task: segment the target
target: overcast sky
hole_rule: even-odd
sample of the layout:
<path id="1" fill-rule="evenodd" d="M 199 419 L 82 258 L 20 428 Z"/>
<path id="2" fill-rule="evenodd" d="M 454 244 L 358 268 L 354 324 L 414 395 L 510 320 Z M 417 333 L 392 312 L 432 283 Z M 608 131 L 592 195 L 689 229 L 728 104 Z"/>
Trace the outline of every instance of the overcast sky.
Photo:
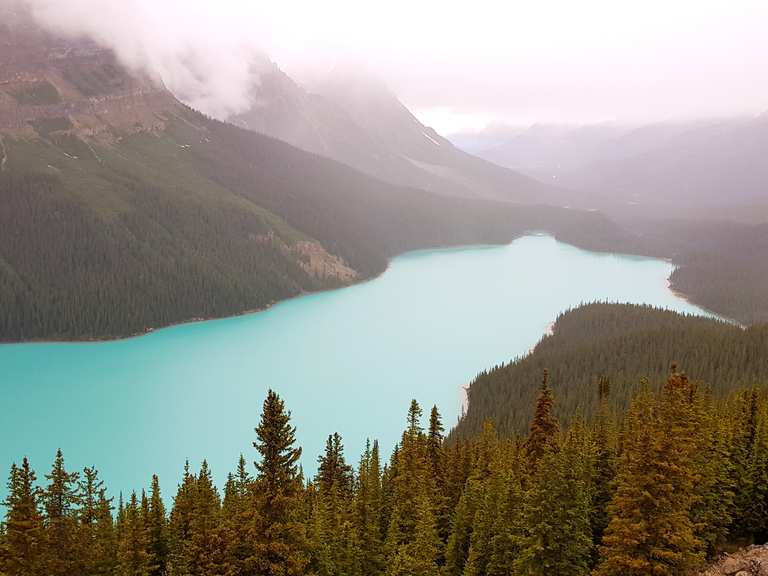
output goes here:
<path id="1" fill-rule="evenodd" d="M 305 82 L 349 60 L 383 78 L 398 96 L 422 118 L 444 134 L 489 123 L 588 122 L 611 120 L 629 122 L 754 113 L 768 109 L 768 0 L 474 0 L 462 3 L 443 0 L 284 0 L 269 2 L 246 0 L 30 0 L 46 21 L 95 36 L 117 48 L 122 58 L 135 67 L 147 67 L 205 111 L 223 117 L 248 105 L 248 91 L 254 79 L 250 55 L 262 49 L 290 74 Z"/>

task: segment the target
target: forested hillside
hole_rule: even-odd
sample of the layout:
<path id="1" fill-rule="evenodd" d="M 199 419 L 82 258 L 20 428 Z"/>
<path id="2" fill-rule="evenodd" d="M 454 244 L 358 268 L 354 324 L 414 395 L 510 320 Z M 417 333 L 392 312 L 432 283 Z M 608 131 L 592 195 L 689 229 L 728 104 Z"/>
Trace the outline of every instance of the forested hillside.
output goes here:
<path id="1" fill-rule="evenodd" d="M 768 536 L 768 402 L 753 389 L 732 390 L 726 400 L 717 401 L 675 369 L 633 397 L 630 408 L 617 414 L 609 408 L 610 387 L 605 380 L 592 393 L 601 404 L 594 417 L 562 428 L 556 416 L 559 398 L 548 386 L 545 372 L 526 433 L 500 436 L 490 423 L 470 439 L 446 443 L 438 410 L 433 408 L 425 431 L 421 407 L 413 400 L 400 441 L 388 458 L 376 442 L 369 443 L 356 468 L 346 460 L 341 437 L 330 435 L 313 479 L 306 481 L 298 465 L 301 452 L 289 414 L 281 399 L 270 390 L 255 432 L 255 469 L 243 455 L 220 492 L 205 460 L 197 471 L 187 465 L 169 511 L 156 475 L 147 488 L 113 498 L 92 466 L 79 473 L 67 469 L 60 451 L 49 473 L 38 477 L 26 458 L 11 468 L 0 540 L 0 572 L 9 576 L 129 575 L 134 576 L 251 576 L 552 576 L 688 576 L 729 542 L 764 542 Z"/>
<path id="2" fill-rule="evenodd" d="M 107 144 L 70 134 L 29 139 L 4 137 L 7 163 L 0 177 L 0 194 L 4 200 L 0 230 L 0 337 L 5 340 L 120 336 L 192 318 L 228 315 L 262 307 L 304 291 L 335 286 L 382 272 L 391 256 L 409 249 L 456 244 L 507 242 L 528 230 L 548 230 L 561 238 L 590 248 L 626 243 L 626 234 L 599 215 L 546 207 L 523 206 L 438 197 L 420 191 L 397 188 L 269 138 L 207 119 L 189 110 L 165 116 L 163 131 L 129 133 Z"/>
<path id="3" fill-rule="evenodd" d="M 752 386 L 768 381 L 768 324 L 743 329 L 717 320 L 683 315 L 646 306 L 615 304 L 591 304 L 563 313 L 555 322 L 551 335 L 545 336 L 529 355 L 480 374 L 468 388 L 468 410 L 454 431 L 456 437 L 468 437 L 479 433 L 485 420 L 491 419 L 503 434 L 520 433 L 528 424 L 541 372 L 548 368 L 552 388 L 558 398 L 558 413 L 563 420 L 570 421 L 578 414 L 590 416 L 595 413 L 598 403 L 593 391 L 602 377 L 610 378 L 612 408 L 625 409 L 633 395 L 642 387 L 641 378 L 648 378 L 653 388 L 674 363 L 687 367 L 689 376 L 721 399 L 735 388 Z"/>

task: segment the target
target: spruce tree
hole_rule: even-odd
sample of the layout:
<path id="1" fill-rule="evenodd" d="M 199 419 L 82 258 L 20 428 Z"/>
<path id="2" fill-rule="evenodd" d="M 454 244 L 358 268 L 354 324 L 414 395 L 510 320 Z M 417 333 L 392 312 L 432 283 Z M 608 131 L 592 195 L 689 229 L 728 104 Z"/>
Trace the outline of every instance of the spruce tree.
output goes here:
<path id="1" fill-rule="evenodd" d="M 541 386 L 539 392 L 526 446 L 529 461 L 534 464 L 541 458 L 550 442 L 554 440 L 559 430 L 559 425 L 554 413 L 554 399 L 548 384 L 548 371 L 544 370 Z"/>
<path id="2" fill-rule="evenodd" d="M 308 561 L 305 527 L 301 519 L 301 498 L 302 480 L 299 472 L 298 463 L 302 450 L 295 445 L 295 429 L 290 423 L 290 413 L 285 410 L 284 403 L 276 393 L 270 390 L 264 403 L 260 423 L 256 429 L 257 439 L 254 445 L 260 455 L 260 460 L 256 462 L 257 473 L 256 484 L 256 502 L 258 514 L 258 524 L 255 528 L 255 553 L 249 560 L 249 569 L 263 575 L 296 576 L 303 575 Z"/>
<path id="3" fill-rule="evenodd" d="M 588 446 L 578 432 L 570 432 L 561 447 L 555 442 L 548 443 L 540 459 L 529 487 L 524 496 L 523 513 L 523 535 L 519 542 L 520 552 L 514 563 L 516 574 L 535 576 L 554 574 L 565 576 L 588 576 L 593 544 L 589 520 L 590 508 L 590 497 L 586 468 L 589 464 Z"/>
<path id="4" fill-rule="evenodd" d="M 96 565 L 102 560 L 97 552 L 99 544 L 97 540 L 98 536 L 97 525 L 99 514 L 100 494 L 104 491 L 103 482 L 98 477 L 98 473 L 95 468 L 85 467 L 78 483 L 78 495 L 80 503 L 80 508 L 78 514 L 80 538 L 79 549 L 83 551 L 83 568 L 86 573 L 92 574 L 97 571 Z"/>
<path id="5" fill-rule="evenodd" d="M 476 515 L 483 505 L 485 496 L 485 485 L 492 472 L 491 464 L 497 449 L 498 441 L 492 422 L 488 421 L 484 424 L 483 433 L 475 444 L 474 462 L 453 516 L 451 531 L 445 551 L 445 563 L 443 571 L 446 576 L 459 576 L 464 573 L 465 567 L 469 558 L 472 536 L 476 521 Z"/>
<path id="6" fill-rule="evenodd" d="M 346 495 L 351 494 L 353 481 L 353 472 L 352 468 L 346 461 L 344 455 L 344 449 L 341 437 L 337 432 L 327 438 L 325 453 L 318 458 L 318 465 L 317 484 L 320 489 L 328 492 L 333 488 Z"/>
<path id="7" fill-rule="evenodd" d="M 386 555 L 392 560 L 399 547 L 413 539 L 416 523 L 416 502 L 423 489 L 431 492 L 431 481 L 429 477 L 426 450 L 426 441 L 420 421 L 422 410 L 414 399 L 409 407 L 406 430 L 402 434 L 400 445 L 392 469 L 392 506 L 386 541 Z"/>
<path id="8" fill-rule="evenodd" d="M 189 573 L 187 549 L 191 536 L 192 522 L 195 506 L 196 488 L 197 478 L 190 470 L 189 461 L 185 462 L 182 481 L 179 485 L 175 497 L 169 520 L 169 545 L 168 568 L 169 573 L 182 575 Z"/>
<path id="9" fill-rule="evenodd" d="M 703 556 L 704 543 L 697 537 L 691 516 L 697 497 L 694 489 L 700 479 L 695 460 L 696 451 L 701 444 L 695 410 L 696 388 L 683 374 L 672 371 L 659 400 L 646 391 L 637 397 L 627 415 L 617 473 L 616 489 L 610 505 L 611 520 L 604 536 L 600 562 L 596 574 L 600 576 L 641 575 L 682 576 L 700 564 Z"/>
<path id="10" fill-rule="evenodd" d="M 506 482 L 509 480 L 507 467 L 508 463 L 506 459 L 507 455 L 502 443 L 499 443 L 493 453 L 490 466 L 490 474 L 481 485 L 481 492 L 478 496 L 478 504 L 473 522 L 467 559 L 463 572 L 464 576 L 485 576 L 493 554 L 492 541 L 498 527 L 501 500 Z"/>
<path id="11" fill-rule="evenodd" d="M 78 547 L 78 506 L 80 501 L 77 482 L 80 474 L 74 472 L 70 473 L 66 469 L 62 452 L 58 450 L 50 473 L 45 476 L 49 482 L 42 495 L 43 504 L 45 512 L 45 553 L 41 556 L 48 576 L 67 576 L 82 570 L 83 553 Z"/>
<path id="12" fill-rule="evenodd" d="M 356 527 L 359 537 L 361 553 L 365 561 L 362 567 L 362 571 L 365 576 L 378 576 L 382 571 L 384 566 L 382 550 L 381 517 L 381 475 L 378 442 L 374 441 L 373 448 L 368 441 L 365 451 L 360 460 L 357 477 L 357 488 L 355 496 L 355 503 Z"/>
<path id="13" fill-rule="evenodd" d="M 158 475 L 152 475 L 148 513 L 146 523 L 148 542 L 148 550 L 150 557 L 150 576 L 161 576 L 166 574 L 169 554 L 169 537 L 165 506 L 161 495 Z"/>
<path id="14" fill-rule="evenodd" d="M 118 540 L 112 514 L 112 499 L 107 497 L 105 488 L 100 488 L 96 508 L 96 518 L 93 528 L 93 536 L 94 544 L 90 554 L 92 571 L 93 576 L 111 576 L 115 573 L 117 565 L 117 556 Z"/>
<path id="15" fill-rule="evenodd" d="M 386 576 L 438 576 L 440 573 L 437 561 L 439 549 L 439 539 L 436 528 L 435 519 L 427 490 L 422 490 L 417 499 L 415 513 L 416 521 L 412 537 L 398 546 L 389 560 L 386 572 Z"/>
<path id="16" fill-rule="evenodd" d="M 125 509 L 124 517 L 117 554 L 117 576 L 149 576 L 151 559 L 147 549 L 147 532 L 142 518 L 139 500 L 134 491 Z"/>
<path id="17" fill-rule="evenodd" d="M 444 550 L 449 537 L 451 528 L 452 502 L 449 492 L 446 468 L 446 458 L 444 446 L 444 430 L 441 418 L 437 407 L 433 406 L 430 415 L 429 427 L 427 437 L 427 457 L 429 464 L 429 473 L 433 480 L 433 488 L 432 501 L 435 512 L 437 531 L 440 542 L 438 560 L 440 566 L 444 565 Z"/>
<path id="18" fill-rule="evenodd" d="M 590 522 L 594 554 L 590 564 L 594 565 L 598 559 L 598 550 L 609 521 L 608 507 L 613 493 L 612 481 L 615 476 L 615 465 L 616 459 L 614 429 L 609 403 L 610 381 L 607 377 L 602 377 L 599 381 L 598 393 L 599 405 L 593 430 L 594 446 L 594 463 L 591 480 L 592 488 Z"/>
<path id="19" fill-rule="evenodd" d="M 189 535 L 185 549 L 185 565 L 189 574 L 193 576 L 206 576 L 210 574 L 216 574 L 223 563 L 223 549 L 219 538 L 220 506 L 220 500 L 217 489 L 213 484 L 212 477 L 207 463 L 204 459 L 194 485 L 189 528 Z"/>
<path id="20" fill-rule="evenodd" d="M 225 572 L 228 576 L 246 575 L 246 565 L 254 554 L 254 530 L 257 525 L 255 503 L 253 491 L 253 479 L 247 469 L 247 465 L 244 456 L 240 455 L 235 474 L 230 474 L 227 484 L 222 509 L 222 520 L 219 532 L 223 541 Z"/>
<path id="21" fill-rule="evenodd" d="M 510 442 L 508 462 L 505 472 L 506 479 L 501 488 L 501 493 L 499 497 L 498 512 L 491 539 L 490 556 L 486 572 L 487 576 L 506 576 L 514 573 L 514 562 L 519 554 L 523 531 L 523 495 L 524 475 L 523 470 L 527 464 L 520 445 L 517 441 Z"/>
<path id="22" fill-rule="evenodd" d="M 44 549 L 43 530 L 43 521 L 39 508 L 39 494 L 35 485 L 36 479 L 35 473 L 31 468 L 28 460 L 25 456 L 20 467 L 15 464 L 12 465 L 8 483 L 8 495 L 2 505 L 6 507 L 4 533 L 0 547 L 0 570 L 8 575 L 33 576 L 39 574 L 41 555 Z"/>

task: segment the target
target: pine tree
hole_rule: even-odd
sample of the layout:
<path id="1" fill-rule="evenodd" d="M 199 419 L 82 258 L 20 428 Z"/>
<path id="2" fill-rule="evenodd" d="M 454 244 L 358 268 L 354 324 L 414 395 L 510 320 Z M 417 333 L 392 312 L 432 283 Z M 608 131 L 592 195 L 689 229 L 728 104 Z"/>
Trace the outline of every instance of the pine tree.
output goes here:
<path id="1" fill-rule="evenodd" d="M 337 432 L 328 437 L 324 454 L 318 458 L 319 467 L 318 465 L 317 483 L 319 488 L 327 492 L 334 488 L 347 496 L 352 492 L 353 475 L 352 467 L 346 463 L 344 456 L 344 449 L 341 437 Z"/>
<path id="2" fill-rule="evenodd" d="M 515 568 L 514 563 L 520 552 L 520 545 L 523 533 L 523 483 L 524 475 L 522 471 L 526 462 L 520 444 L 514 441 L 509 448 L 509 460 L 506 471 L 506 479 L 501 489 L 500 499 L 498 505 L 498 513 L 491 540 L 490 558 L 486 572 L 487 576 L 505 576 L 513 574 Z"/>
<path id="3" fill-rule="evenodd" d="M 354 576 L 362 572 L 362 561 L 361 542 L 358 533 L 355 514 L 356 509 L 353 497 L 353 471 L 344 458 L 342 439 L 337 433 L 328 437 L 325 452 L 319 459 L 319 467 L 313 509 L 315 517 L 313 524 L 313 548 L 315 552 L 314 562 L 318 572 L 322 576 L 349 575 Z"/>
<path id="4" fill-rule="evenodd" d="M 257 439 L 254 445 L 261 457 L 256 466 L 258 473 L 256 480 L 256 499 L 259 523 L 255 531 L 256 545 L 255 554 L 250 559 L 249 568 L 263 575 L 298 576 L 303 574 L 308 561 L 305 527 L 301 519 L 301 497 L 302 481 L 298 467 L 298 461 L 301 455 L 301 448 L 295 446 L 295 429 L 290 423 L 290 413 L 286 411 L 283 402 L 276 393 L 270 390 L 264 404 L 260 423 L 256 429 Z"/>
<path id="5" fill-rule="evenodd" d="M 185 565 L 189 574 L 193 576 L 204 576 L 217 573 L 217 568 L 223 564 L 223 550 L 218 535 L 218 531 L 220 519 L 220 500 L 217 490 L 213 484 L 212 477 L 207 463 L 204 459 L 194 485 L 188 537 L 185 549 Z"/>
<path id="6" fill-rule="evenodd" d="M 408 413 L 406 429 L 403 433 L 396 459 L 393 463 L 391 482 L 392 486 L 392 507 L 385 545 L 385 554 L 393 561 L 400 546 L 412 540 L 416 525 L 416 502 L 422 490 L 431 490 L 426 453 L 426 441 L 421 424 L 422 410 L 416 401 L 412 400 Z"/>
<path id="7" fill-rule="evenodd" d="M 592 567 L 597 562 L 599 546 L 609 522 L 608 506 L 613 495 L 612 482 L 616 472 L 615 467 L 616 454 L 615 450 L 614 429 L 609 406 L 610 380 L 606 377 L 602 377 L 599 382 L 598 396 L 599 404 L 593 434 L 595 451 L 591 482 L 592 488 L 590 522 L 593 543 L 595 552 L 591 561 Z"/>
<path id="8" fill-rule="evenodd" d="M 190 470 L 189 461 L 185 462 L 182 481 L 177 490 L 169 520 L 169 545 L 168 568 L 169 573 L 175 575 L 184 575 L 189 573 L 187 547 L 191 537 L 192 518 L 194 514 L 197 478 Z"/>
<path id="9" fill-rule="evenodd" d="M 764 434 L 760 434 L 765 418 L 761 422 L 759 394 L 755 388 L 740 393 L 737 403 L 736 413 L 733 418 L 731 456 L 735 482 L 734 493 L 734 514 L 732 527 L 734 535 L 753 541 L 762 541 L 760 534 L 765 528 L 765 500 L 768 487 L 765 479 L 766 471 L 766 450 Z"/>
<path id="10" fill-rule="evenodd" d="M 35 485 L 36 479 L 35 473 L 31 468 L 28 460 L 25 456 L 20 467 L 15 464 L 12 465 L 8 483 L 8 495 L 3 504 L 6 510 L 4 532 L 3 537 L 0 541 L 0 570 L 8 575 L 33 576 L 40 574 L 40 557 L 44 547 L 42 517 L 39 510 L 38 490 Z"/>
<path id="11" fill-rule="evenodd" d="M 520 552 L 514 563 L 516 574 L 531 576 L 545 576 L 551 574 L 566 576 L 587 576 L 590 572 L 589 567 L 592 551 L 592 536 L 589 522 L 590 498 L 586 469 L 590 457 L 588 443 L 584 442 L 584 433 L 570 432 L 561 447 L 555 442 L 548 443 L 540 459 L 529 489 L 525 492 L 523 510 L 523 535 L 520 541 Z"/>
<path id="12" fill-rule="evenodd" d="M 58 449 L 51 472 L 45 477 L 49 482 L 42 496 L 45 513 L 45 553 L 41 559 L 49 576 L 65 576 L 82 571 L 83 552 L 78 548 L 78 512 L 79 498 L 77 484 L 79 473 L 66 471 L 62 451 Z"/>
<path id="13" fill-rule="evenodd" d="M 501 499 L 504 492 L 505 485 L 508 480 L 507 457 L 506 451 L 500 442 L 493 453 L 490 465 L 490 474 L 482 484 L 478 498 L 478 506 L 474 516 L 467 559 L 463 572 L 464 576 L 485 576 L 494 551 L 492 541 L 498 526 Z"/>
<path id="14" fill-rule="evenodd" d="M 118 540 L 112 515 L 112 498 L 107 498 L 105 489 L 100 487 L 96 507 L 96 517 L 93 529 L 93 547 L 91 551 L 91 575 L 96 576 L 111 576 L 115 573 L 117 565 L 117 556 Z"/>
<path id="15" fill-rule="evenodd" d="M 471 541 L 476 520 L 476 515 L 483 505 L 485 494 L 485 485 L 492 472 L 491 464 L 497 449 L 498 441 L 493 425 L 489 421 L 484 424 L 483 433 L 476 443 L 474 459 L 472 469 L 458 503 L 453 517 L 451 531 L 446 548 L 443 572 L 447 576 L 459 576 L 463 573 L 470 554 Z"/>
<path id="16" fill-rule="evenodd" d="M 220 531 L 224 547 L 224 560 L 225 568 L 224 573 L 230 576 L 246 575 L 246 564 L 254 554 L 253 532 L 257 523 L 254 497 L 253 492 L 253 479 L 248 472 L 245 457 L 240 454 L 236 474 L 230 474 L 225 491 L 224 502 L 222 508 L 222 520 Z"/>
<path id="17" fill-rule="evenodd" d="M 372 448 L 369 441 L 361 458 L 358 470 L 355 503 L 356 528 L 359 536 L 361 554 L 365 561 L 362 567 L 362 571 L 365 576 L 378 576 L 383 570 L 384 564 L 382 551 L 381 514 L 381 474 L 378 442 L 375 441 Z"/>
<path id="18" fill-rule="evenodd" d="M 534 464 L 542 457 L 549 443 L 554 440 L 559 430 L 559 425 L 554 413 L 554 399 L 548 384 L 548 371 L 545 369 L 535 409 L 534 416 L 531 423 L 529 435 L 526 445 L 527 454 L 531 463 Z"/>
<path id="19" fill-rule="evenodd" d="M 699 480 L 694 455 L 700 445 L 693 401 L 696 396 L 696 389 L 685 376 L 673 370 L 658 401 L 645 391 L 634 401 L 626 419 L 618 470 L 616 490 L 610 505 L 611 519 L 603 539 L 602 560 L 596 572 L 597 576 L 639 575 L 681 576 L 697 566 L 702 558 L 703 543 L 696 536 L 691 515 L 696 499 L 694 488 Z"/>
<path id="20" fill-rule="evenodd" d="M 103 560 L 97 552 L 99 543 L 97 539 L 99 535 L 97 530 L 98 526 L 100 497 L 104 490 L 103 483 L 98 477 L 98 473 L 95 468 L 85 467 L 78 483 L 78 494 L 80 505 L 78 516 L 79 520 L 80 542 L 78 543 L 79 549 L 83 551 L 83 568 L 88 575 L 97 572 L 97 566 Z"/>
<path id="21" fill-rule="evenodd" d="M 440 572 L 437 562 L 439 543 L 432 506 L 427 490 L 423 490 L 419 495 L 415 512 L 416 518 L 414 533 L 411 539 L 399 545 L 390 559 L 386 571 L 386 576 L 438 576 Z"/>
<path id="22" fill-rule="evenodd" d="M 429 464 L 429 473 L 433 481 L 432 505 L 435 511 L 437 532 L 440 542 L 438 560 L 440 566 L 444 565 L 444 553 L 451 529 L 452 504 L 448 488 L 448 482 L 446 472 L 446 457 L 444 447 L 444 430 L 441 418 L 437 407 L 433 406 L 430 415 L 429 427 L 427 437 L 427 457 Z"/>
<path id="23" fill-rule="evenodd" d="M 169 554 L 169 537 L 165 506 L 161 496 L 159 481 L 157 475 L 153 475 L 151 484 L 149 505 L 146 523 L 148 543 L 148 550 L 150 557 L 150 576 L 160 576 L 166 574 Z"/>
<path id="24" fill-rule="evenodd" d="M 747 509 L 746 519 L 746 527 L 755 543 L 763 543 L 768 541 L 768 409 L 764 405 L 758 414 L 757 428 L 753 444 L 753 449 L 748 469 L 748 473 L 751 479 L 750 483 L 754 499 Z"/>
<path id="25" fill-rule="evenodd" d="M 150 576 L 150 556 L 147 550 L 147 531 L 142 519 L 140 504 L 135 492 L 133 492 L 128 504 L 125 508 L 123 524 L 117 554 L 117 576 Z"/>

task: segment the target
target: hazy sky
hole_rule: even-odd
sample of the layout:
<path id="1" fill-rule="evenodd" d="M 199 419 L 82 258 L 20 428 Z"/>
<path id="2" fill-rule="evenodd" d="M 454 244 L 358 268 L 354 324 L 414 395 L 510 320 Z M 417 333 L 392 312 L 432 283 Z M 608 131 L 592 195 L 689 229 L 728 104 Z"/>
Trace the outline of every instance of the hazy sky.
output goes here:
<path id="1" fill-rule="evenodd" d="M 261 49 L 290 74 L 302 81 L 324 74 L 338 63 L 353 63 L 383 78 L 410 108 L 440 131 L 449 132 L 497 121 L 517 123 L 546 122 L 638 121 L 761 112 L 768 109 L 768 0 L 557 0 L 452 2 L 444 0 L 306 0 L 255 1 L 251 0 L 30 0 L 44 18 L 77 31 L 85 31 L 116 47 L 127 63 L 151 69 L 195 105 L 221 117 L 248 105 L 248 90 L 256 78 L 250 62 L 254 52 Z"/>

